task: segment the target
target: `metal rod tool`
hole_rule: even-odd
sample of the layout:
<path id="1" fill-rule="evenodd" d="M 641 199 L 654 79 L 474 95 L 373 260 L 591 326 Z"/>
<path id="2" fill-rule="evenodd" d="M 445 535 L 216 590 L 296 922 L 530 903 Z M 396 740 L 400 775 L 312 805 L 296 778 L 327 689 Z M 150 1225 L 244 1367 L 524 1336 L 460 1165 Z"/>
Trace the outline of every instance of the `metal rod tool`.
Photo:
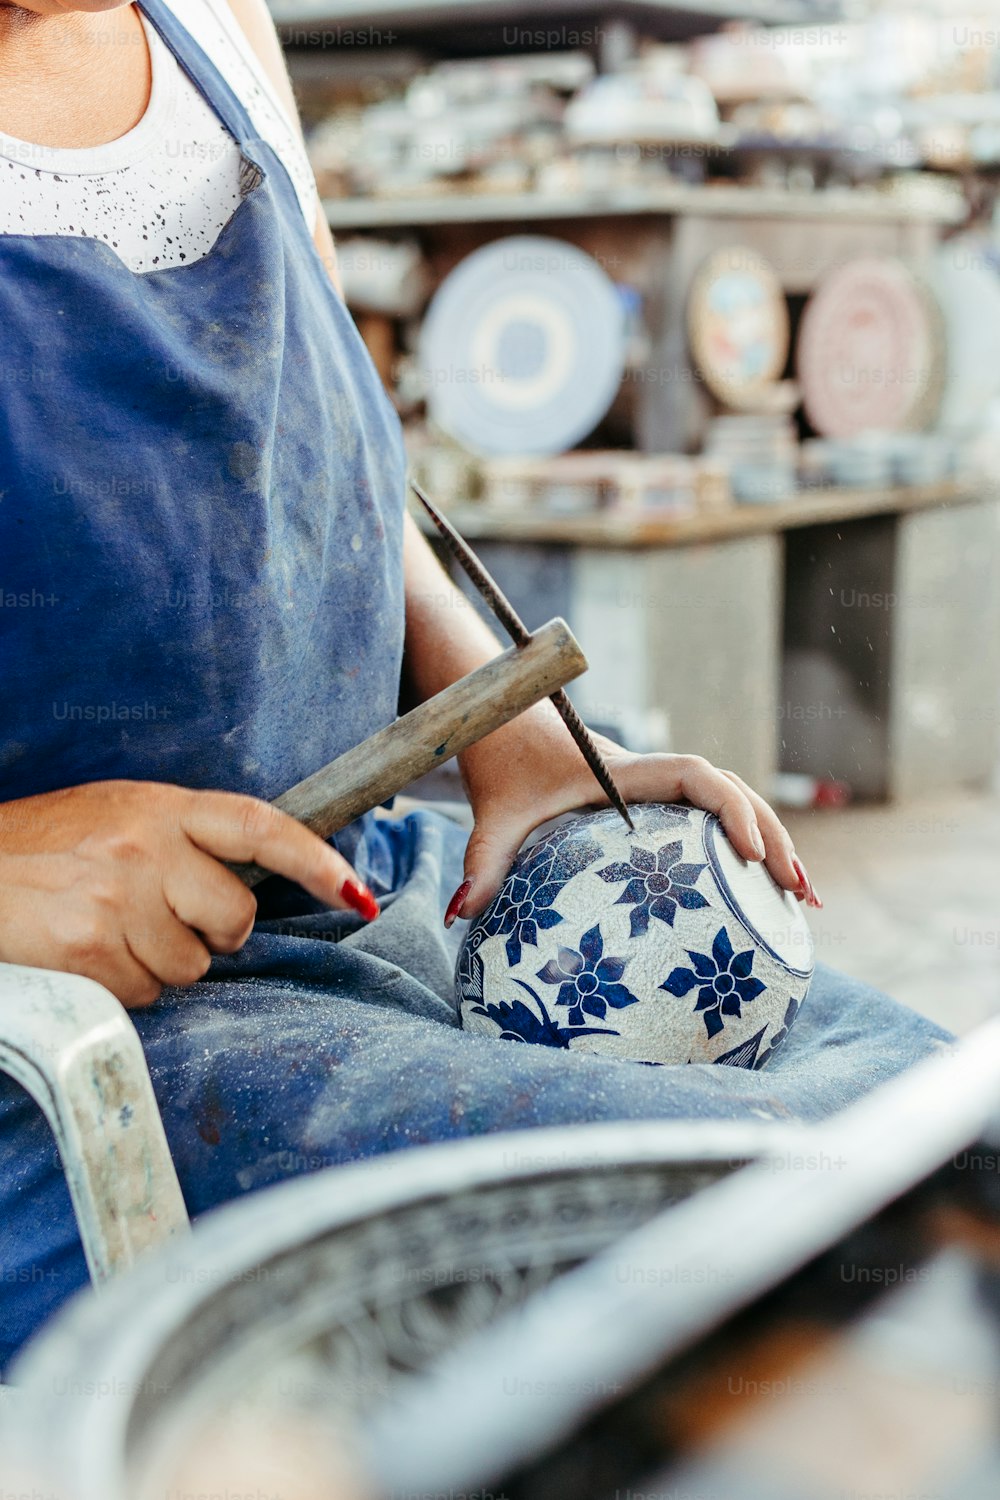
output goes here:
<path id="1" fill-rule="evenodd" d="M 411 479 L 410 485 L 451 552 L 517 646 L 524 646 L 531 638 L 530 632 L 493 577 L 451 523 L 430 500 L 417 482 Z M 595 741 L 561 687 L 549 696 L 567 727 L 599 785 L 628 827 L 634 831 L 634 825 L 623 797 Z"/>

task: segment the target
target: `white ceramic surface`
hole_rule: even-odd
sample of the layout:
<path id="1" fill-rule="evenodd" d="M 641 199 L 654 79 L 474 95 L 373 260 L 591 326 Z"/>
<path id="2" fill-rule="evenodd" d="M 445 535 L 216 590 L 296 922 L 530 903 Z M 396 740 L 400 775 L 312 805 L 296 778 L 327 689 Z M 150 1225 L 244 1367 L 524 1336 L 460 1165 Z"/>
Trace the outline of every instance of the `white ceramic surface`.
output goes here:
<path id="1" fill-rule="evenodd" d="M 471 926 L 460 953 L 456 981 L 463 1025 L 467 1030 L 508 1040 L 579 1050 L 646 1063 L 712 1062 L 760 1069 L 780 1046 L 807 992 L 813 969 L 813 942 L 799 903 L 778 887 L 764 867 L 737 856 L 715 816 L 686 806 L 651 804 L 630 808 L 637 830 L 633 834 L 612 809 L 583 814 L 555 828 L 520 853 L 496 899 Z"/>

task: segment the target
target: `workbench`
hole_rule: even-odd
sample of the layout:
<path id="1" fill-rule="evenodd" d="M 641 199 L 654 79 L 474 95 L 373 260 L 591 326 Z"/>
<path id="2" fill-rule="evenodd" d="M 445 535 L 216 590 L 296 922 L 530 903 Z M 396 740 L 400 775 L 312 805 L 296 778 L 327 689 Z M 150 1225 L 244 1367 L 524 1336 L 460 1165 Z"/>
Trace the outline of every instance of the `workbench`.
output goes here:
<path id="1" fill-rule="evenodd" d="M 772 505 L 742 505 L 684 516 L 601 513 L 568 517 L 471 505 L 451 508 L 453 522 L 473 544 L 531 628 L 554 614 L 564 614 L 588 654 L 590 669 L 570 694 L 589 722 L 614 728 L 639 749 L 667 748 L 700 753 L 766 791 L 779 768 L 847 781 L 859 798 L 906 798 L 949 787 L 986 785 L 998 761 L 1000 710 L 1000 539 L 997 501 L 987 480 L 953 480 L 939 484 L 878 490 L 816 489 Z"/>

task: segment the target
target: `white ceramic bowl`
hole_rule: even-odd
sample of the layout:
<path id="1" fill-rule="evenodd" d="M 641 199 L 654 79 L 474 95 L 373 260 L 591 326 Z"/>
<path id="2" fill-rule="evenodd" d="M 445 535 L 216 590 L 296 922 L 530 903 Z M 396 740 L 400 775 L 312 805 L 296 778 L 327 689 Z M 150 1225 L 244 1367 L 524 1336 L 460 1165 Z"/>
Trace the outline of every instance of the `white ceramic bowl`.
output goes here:
<path id="1" fill-rule="evenodd" d="M 807 993 L 814 966 L 812 939 L 799 903 L 778 887 L 764 866 L 743 860 L 731 846 L 716 816 L 681 805 L 647 804 L 629 808 L 637 829 L 633 834 L 613 809 L 584 814 L 556 826 L 521 851 L 495 900 L 470 927 L 459 956 L 456 981 L 463 1026 L 470 1032 L 648 1063 L 712 1062 L 760 1069 L 782 1043 Z"/>

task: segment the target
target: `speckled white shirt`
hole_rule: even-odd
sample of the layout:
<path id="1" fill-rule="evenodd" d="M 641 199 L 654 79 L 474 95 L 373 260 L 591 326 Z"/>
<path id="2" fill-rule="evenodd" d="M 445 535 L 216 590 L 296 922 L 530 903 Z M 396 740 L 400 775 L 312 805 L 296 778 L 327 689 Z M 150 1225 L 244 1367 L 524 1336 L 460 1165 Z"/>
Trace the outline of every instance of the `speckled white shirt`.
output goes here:
<path id="1" fill-rule="evenodd" d="M 178 64 L 151 24 L 141 17 L 151 59 L 152 86 L 148 109 L 135 127 L 117 140 L 93 149 L 54 149 L 0 134 L 0 234 L 89 236 L 104 240 L 133 272 L 144 273 L 192 263 L 209 253 L 253 179 L 233 138 Z M 170 0 L 171 8 L 241 100 L 261 138 L 274 148 L 290 174 L 310 232 L 314 226 L 318 202 L 312 171 L 298 135 L 226 0 Z"/>

